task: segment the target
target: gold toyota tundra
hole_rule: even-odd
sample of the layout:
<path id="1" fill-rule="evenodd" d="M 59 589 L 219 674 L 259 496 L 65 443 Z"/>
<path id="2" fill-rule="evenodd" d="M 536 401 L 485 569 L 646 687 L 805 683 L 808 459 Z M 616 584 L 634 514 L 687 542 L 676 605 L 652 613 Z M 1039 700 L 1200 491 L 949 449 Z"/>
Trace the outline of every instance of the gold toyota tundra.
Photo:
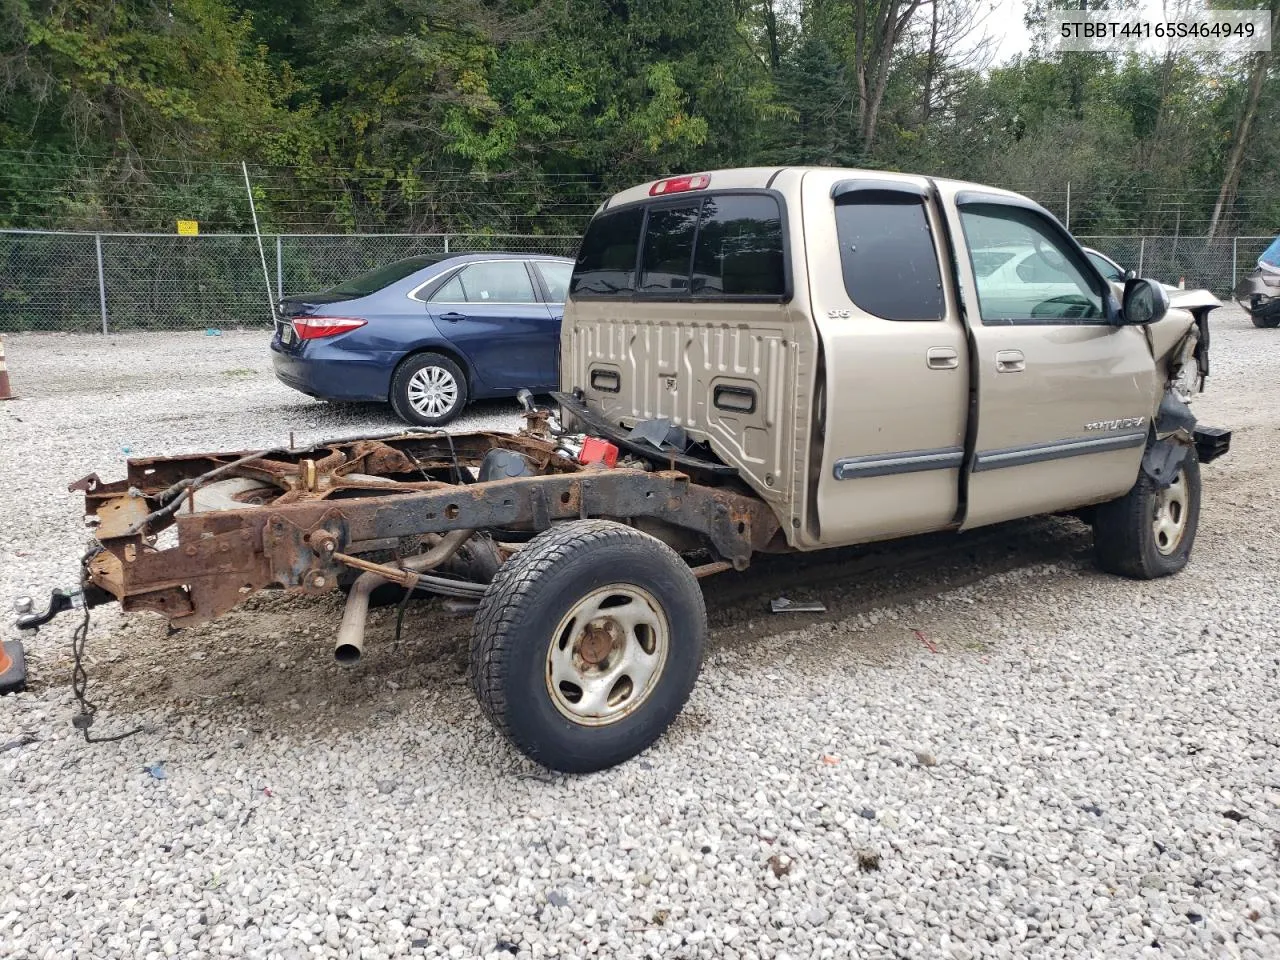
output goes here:
<path id="1" fill-rule="evenodd" d="M 93 473 L 77 483 L 95 536 L 78 590 L 55 591 L 45 612 L 21 602 L 19 628 L 36 628 L 64 609 L 83 607 L 76 657 L 89 630 L 88 608 L 107 602 L 163 615 L 177 628 L 206 622 L 265 588 L 311 595 L 349 589 L 333 652 L 341 664 L 362 657 L 371 593 L 388 584 L 475 605 L 469 676 L 487 717 L 527 756 L 557 770 L 588 771 L 622 762 L 653 743 L 680 712 L 699 672 L 707 626 L 699 579 L 746 568 L 759 552 L 805 551 L 934 531 L 963 530 L 1049 511 L 1072 511 L 1093 523 L 1100 565 L 1122 575 L 1148 579 L 1177 572 L 1187 563 L 1200 515 L 1200 464 L 1227 452 L 1229 432 L 1197 425 L 1187 403 L 1208 373 L 1209 313 L 1219 302 L 1203 291 L 1169 293 L 1152 280 L 1107 284 L 1069 233 L 1036 203 L 1003 190 L 924 177 L 819 168 L 720 170 L 664 179 L 626 190 L 604 203 L 588 227 L 575 267 L 562 328 L 559 410 L 541 408 L 524 392 L 526 426 L 519 433 L 415 431 L 275 448 L 130 460 L 125 479 L 104 483 Z M 86 703 L 76 725 L 88 732 L 93 708 Z"/>
<path id="2" fill-rule="evenodd" d="M 1186 402 L 1208 372 L 1208 313 L 1219 301 L 1201 290 L 1184 296 L 1188 309 L 1172 308 L 1160 284 L 1136 279 L 1113 291 L 1059 221 L 1025 197 L 995 188 L 927 177 L 844 169 L 795 167 L 725 170 L 660 180 L 621 192 L 602 205 L 586 232 L 575 267 L 560 340 L 564 407 L 609 436 L 655 420 L 672 425 L 665 444 L 725 465 L 778 515 L 788 548 L 810 550 L 947 529 L 961 530 L 1051 511 L 1090 509 L 1101 566 L 1126 576 L 1155 577 L 1182 569 L 1195 538 L 1200 496 L 1199 462 L 1226 451 L 1227 432 L 1196 427 Z"/>

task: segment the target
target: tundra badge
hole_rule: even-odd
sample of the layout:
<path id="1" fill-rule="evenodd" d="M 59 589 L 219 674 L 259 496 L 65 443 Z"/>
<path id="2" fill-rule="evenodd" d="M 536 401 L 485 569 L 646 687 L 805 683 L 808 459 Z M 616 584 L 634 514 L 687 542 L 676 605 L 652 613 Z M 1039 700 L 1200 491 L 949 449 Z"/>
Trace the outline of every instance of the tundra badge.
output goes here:
<path id="1" fill-rule="evenodd" d="M 1131 417 L 1118 419 L 1094 421 L 1084 424 L 1084 431 L 1111 431 L 1125 429 L 1134 429 L 1144 427 L 1146 417 Z"/>

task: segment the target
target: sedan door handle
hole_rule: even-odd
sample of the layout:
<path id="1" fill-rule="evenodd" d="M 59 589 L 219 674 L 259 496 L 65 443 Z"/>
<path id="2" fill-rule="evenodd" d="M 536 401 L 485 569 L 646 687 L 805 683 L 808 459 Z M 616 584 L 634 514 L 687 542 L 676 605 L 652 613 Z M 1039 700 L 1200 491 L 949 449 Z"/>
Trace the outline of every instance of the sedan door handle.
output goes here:
<path id="1" fill-rule="evenodd" d="M 1004 350 L 996 352 L 996 366 L 998 372 L 1023 372 L 1026 366 L 1024 354 L 1018 350 Z"/>
<path id="2" fill-rule="evenodd" d="M 932 347 L 926 352 L 927 366 L 931 369 L 956 369 L 959 364 L 959 358 L 956 350 L 948 347 Z"/>
<path id="3" fill-rule="evenodd" d="M 466 319 L 465 315 L 455 312 L 449 312 L 440 316 L 440 319 L 450 322 L 458 322 Z"/>

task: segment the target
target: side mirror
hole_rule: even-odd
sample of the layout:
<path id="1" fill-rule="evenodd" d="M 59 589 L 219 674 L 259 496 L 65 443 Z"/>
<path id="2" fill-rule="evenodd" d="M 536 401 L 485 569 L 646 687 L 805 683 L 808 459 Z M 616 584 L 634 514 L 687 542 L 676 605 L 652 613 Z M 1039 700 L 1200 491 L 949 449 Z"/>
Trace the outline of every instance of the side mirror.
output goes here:
<path id="1" fill-rule="evenodd" d="M 1169 307 L 1169 298 L 1162 286 L 1155 281 L 1148 279 L 1126 279 L 1122 305 L 1122 323 L 1126 325 L 1145 325 L 1155 323 L 1164 317 Z"/>

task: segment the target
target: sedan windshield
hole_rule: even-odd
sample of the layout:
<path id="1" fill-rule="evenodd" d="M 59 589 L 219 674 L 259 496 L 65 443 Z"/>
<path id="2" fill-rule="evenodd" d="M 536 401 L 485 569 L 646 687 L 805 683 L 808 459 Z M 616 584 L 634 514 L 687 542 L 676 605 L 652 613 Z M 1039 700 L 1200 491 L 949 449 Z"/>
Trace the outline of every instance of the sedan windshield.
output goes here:
<path id="1" fill-rule="evenodd" d="M 425 255 L 405 259 L 375 269 L 331 288 L 328 293 L 354 298 L 370 295 L 402 279 L 419 270 L 439 262 L 443 258 L 435 256 Z"/>

